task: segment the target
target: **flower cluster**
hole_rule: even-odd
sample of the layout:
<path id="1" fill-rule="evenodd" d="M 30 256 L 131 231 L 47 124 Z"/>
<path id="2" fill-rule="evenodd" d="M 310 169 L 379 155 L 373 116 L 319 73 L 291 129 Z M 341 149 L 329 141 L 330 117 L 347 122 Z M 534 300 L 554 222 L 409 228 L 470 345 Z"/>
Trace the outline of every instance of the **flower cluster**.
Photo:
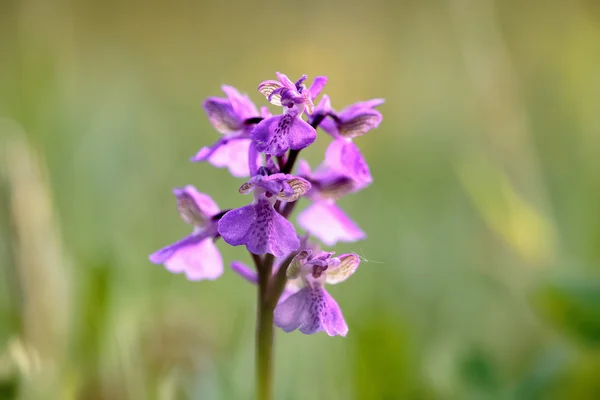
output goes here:
<path id="1" fill-rule="evenodd" d="M 222 136 L 211 146 L 202 148 L 191 160 L 195 162 L 208 162 L 216 167 L 227 167 L 233 176 L 248 178 L 238 191 L 243 194 L 252 193 L 252 201 L 242 208 L 221 210 L 209 196 L 199 192 L 191 185 L 174 189 L 181 218 L 194 227 L 189 236 L 150 255 L 150 260 L 156 264 L 162 264 L 172 273 L 184 273 L 189 280 L 216 279 L 223 273 L 223 260 L 215 244 L 219 237 L 232 246 L 244 245 L 253 256 L 256 266 L 255 270 L 238 261 L 232 262 L 232 269 L 250 282 L 259 284 L 261 272 L 267 278 L 267 296 L 274 297 L 274 324 L 287 332 L 297 329 L 306 334 L 323 331 L 330 335 L 346 335 L 348 328 L 337 303 L 325 289 L 323 285 L 342 282 L 359 268 L 360 258 L 352 252 L 335 257 L 333 252 L 322 251 L 309 237 L 315 237 L 329 247 L 340 241 L 351 242 L 365 238 L 365 234 L 336 204 L 337 199 L 367 187 L 372 179 L 367 163 L 353 140 L 378 126 L 383 116 L 374 108 L 384 103 L 380 98 L 356 103 L 338 112 L 333 109 L 328 95 L 323 95 L 316 106 L 315 101 L 328 80 L 323 76 L 316 77 L 310 87 L 305 86 L 306 74 L 294 83 L 285 74 L 277 73 L 277 80 L 266 80 L 257 87 L 271 104 L 282 108 L 282 113 L 273 116 L 265 106 L 259 111 L 249 98 L 230 86 L 222 86 L 226 98 L 210 97 L 203 104 L 211 124 Z M 326 151 L 324 161 L 312 171 L 307 161 L 300 160 L 293 175 L 299 151 L 314 143 L 318 127 L 333 138 Z M 301 196 L 310 199 L 310 205 L 298 215 L 298 225 L 307 232 L 302 238 L 288 219 Z"/>

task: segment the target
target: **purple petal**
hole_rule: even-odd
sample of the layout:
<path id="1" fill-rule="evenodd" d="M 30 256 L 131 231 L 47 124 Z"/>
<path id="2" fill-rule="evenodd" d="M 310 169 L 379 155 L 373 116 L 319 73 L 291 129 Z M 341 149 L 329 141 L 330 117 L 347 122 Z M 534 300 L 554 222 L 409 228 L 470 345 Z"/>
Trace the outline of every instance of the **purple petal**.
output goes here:
<path id="1" fill-rule="evenodd" d="M 237 116 L 239 120 L 243 120 L 255 117 L 259 115 L 258 111 L 256 107 L 246 94 L 244 95 L 240 94 L 233 86 L 223 85 L 222 88 L 223 92 L 226 94 L 229 101 L 234 112 Z"/>
<path id="2" fill-rule="evenodd" d="M 210 122 L 217 131 L 223 134 L 227 134 L 235 132 L 243 128 L 243 120 L 240 119 L 227 99 L 214 97 L 210 97 L 203 102 L 203 106 L 209 118 Z"/>
<path id="3" fill-rule="evenodd" d="M 375 98 L 377 99 L 373 99 L 361 102 L 358 102 L 351 105 L 342 110 L 338 115 L 342 118 L 346 118 L 347 115 L 355 113 L 357 109 L 372 109 L 378 106 L 383 104 L 386 100 L 379 98 Z"/>
<path id="4" fill-rule="evenodd" d="M 272 114 L 268 108 L 269 107 L 263 106 L 260 110 L 260 116 L 264 119 L 268 118 L 272 116 Z"/>
<path id="5" fill-rule="evenodd" d="M 177 198 L 178 208 L 181 216 L 184 221 L 198 227 L 203 227 L 207 225 L 209 219 L 220 211 L 218 206 L 211 197 L 205 194 L 198 192 L 196 188 L 190 184 L 182 188 L 177 188 L 173 189 L 173 192 Z"/>
<path id="6" fill-rule="evenodd" d="M 320 101 L 315 108 L 314 111 L 313 115 L 327 115 L 332 112 L 331 104 L 329 96 L 325 95 L 324 94 Z"/>
<path id="7" fill-rule="evenodd" d="M 326 84 L 328 80 L 329 79 L 325 76 L 316 76 L 312 84 L 309 89 L 310 94 L 312 99 L 314 100 L 320 93 Z"/>
<path id="8" fill-rule="evenodd" d="M 232 175 L 236 177 L 246 177 L 250 175 L 250 165 L 253 161 L 250 157 L 254 156 L 254 164 L 258 163 L 258 154 L 251 152 L 250 146 L 253 140 L 249 139 L 232 139 L 230 140 L 222 139 L 210 147 L 204 147 L 190 160 L 194 162 L 202 162 L 207 161 L 212 165 L 219 168 L 227 167 Z"/>
<path id="9" fill-rule="evenodd" d="M 320 128 L 331 136 L 335 139 L 337 139 L 341 137 L 340 133 L 339 132 L 337 124 L 333 119 L 329 118 L 326 118 L 322 120 L 322 121 L 319 125 Z"/>
<path id="10" fill-rule="evenodd" d="M 318 284 L 314 284 L 305 287 L 282 302 L 277 305 L 274 312 L 274 324 L 282 329 L 286 332 L 291 332 L 298 329 L 305 334 L 313 334 L 320 331 L 324 331 L 330 336 L 335 336 L 337 335 L 346 336 L 348 329 L 342 313 L 336 301 L 326 292 L 322 286 Z"/>
<path id="11" fill-rule="evenodd" d="M 279 80 L 283 86 L 289 89 L 294 89 L 295 91 L 296 87 L 295 84 L 284 74 L 279 72 L 276 72 L 276 74 Z"/>
<path id="12" fill-rule="evenodd" d="M 333 170 L 349 177 L 355 181 L 358 189 L 366 186 L 372 182 L 372 177 L 368 165 L 357 146 L 349 139 L 340 138 L 331 142 L 326 151 L 325 158 L 325 164 Z"/>
<path id="13" fill-rule="evenodd" d="M 307 78 L 307 76 L 308 75 L 304 74 L 297 80 L 294 85 L 298 89 L 303 85 Z"/>
<path id="14" fill-rule="evenodd" d="M 314 142 L 316 138 L 316 131 L 310 125 L 300 118 L 298 114 L 288 113 L 265 119 L 258 124 L 251 133 L 250 136 L 256 143 L 256 148 L 259 152 L 276 156 L 280 156 L 286 153 L 289 149 L 298 150 L 305 148 Z"/>
<path id="15" fill-rule="evenodd" d="M 381 114 L 373 108 L 384 103 L 384 99 L 373 99 L 367 101 L 355 103 L 347 107 L 337 114 L 337 119 L 325 119 L 319 126 L 326 132 L 335 138 L 342 137 L 354 138 L 363 135 L 370 130 L 378 127 L 382 119 Z"/>
<path id="16" fill-rule="evenodd" d="M 311 197 L 325 199 L 338 199 L 348 194 L 360 189 L 365 186 L 359 183 L 353 179 L 346 175 L 345 172 L 337 171 L 325 164 L 321 164 L 311 175 L 309 170 L 307 170 L 305 165 L 299 164 L 299 174 L 308 177 L 314 190 L 308 195 Z"/>
<path id="17" fill-rule="evenodd" d="M 232 261 L 231 266 L 232 270 L 249 282 L 254 284 L 258 284 L 258 277 L 256 271 L 252 269 L 243 263 L 239 261 Z"/>
<path id="18" fill-rule="evenodd" d="M 298 219 L 298 224 L 304 229 L 318 238 L 324 243 L 329 246 L 333 245 L 339 241 L 344 242 L 354 242 L 365 238 L 365 233 L 339 208 L 334 203 L 325 201 L 317 201 L 299 214 Z"/>
<path id="19" fill-rule="evenodd" d="M 306 178 L 311 177 L 311 170 L 310 165 L 307 160 L 301 159 L 298 163 L 297 169 L 297 173 L 299 176 L 306 177 Z"/>
<path id="20" fill-rule="evenodd" d="M 276 211 L 268 200 L 264 197 L 260 197 L 257 203 L 230 211 L 221 218 L 218 225 L 218 231 L 226 242 L 234 246 L 245 245 L 252 254 L 262 254 L 269 253 L 279 257 L 297 249 L 300 244 L 293 225 Z"/>
<path id="21" fill-rule="evenodd" d="M 256 149 L 255 142 L 251 140 L 250 139 L 251 142 L 249 147 L 248 156 L 248 164 L 250 176 L 252 176 L 256 174 L 260 165 L 260 155 L 258 151 Z"/>
<path id="22" fill-rule="evenodd" d="M 348 113 L 337 125 L 338 131 L 341 136 L 351 138 L 362 136 L 369 131 L 378 127 L 382 119 L 381 113 L 375 110 L 369 109 L 355 109 L 352 113 Z"/>
<path id="23" fill-rule="evenodd" d="M 221 255 L 210 237 L 203 235 L 191 235 L 178 242 L 164 248 L 156 252 L 149 256 L 150 261 L 156 264 L 164 264 L 167 270 L 174 273 L 184 273 L 188 280 L 192 281 L 206 279 L 213 280 L 219 277 L 223 271 L 223 265 Z"/>

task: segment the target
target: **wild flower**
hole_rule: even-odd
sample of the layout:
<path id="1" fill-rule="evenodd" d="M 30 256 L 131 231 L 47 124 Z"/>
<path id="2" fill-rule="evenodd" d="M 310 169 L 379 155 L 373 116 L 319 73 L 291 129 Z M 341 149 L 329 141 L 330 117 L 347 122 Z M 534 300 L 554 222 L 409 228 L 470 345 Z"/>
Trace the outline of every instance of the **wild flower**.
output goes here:
<path id="1" fill-rule="evenodd" d="M 342 282 L 356 271 L 361 258 L 352 252 L 334 257 L 334 252 L 321 250 L 311 235 L 330 247 L 339 241 L 352 242 L 363 239 L 367 235 L 335 204 L 340 198 L 365 188 L 373 181 L 367 162 L 353 140 L 379 126 L 383 116 L 375 108 L 383 103 L 382 98 L 355 103 L 338 112 L 332 109 L 329 97 L 324 94 L 315 107 L 315 102 L 328 80 L 323 76 L 316 77 L 310 87 L 305 86 L 306 74 L 294 82 L 285 75 L 277 72 L 277 80 L 262 81 L 257 89 L 272 104 L 283 108 L 280 114 L 272 115 L 265 106 L 259 110 L 249 98 L 230 86 L 221 87 L 226 97 L 210 97 L 202 103 L 211 124 L 222 135 L 213 145 L 201 148 L 191 161 L 209 163 L 217 167 L 227 167 L 234 177 L 250 177 L 237 191 L 243 194 L 253 193 L 251 203 L 239 208 L 221 210 L 209 196 L 199 192 L 191 185 L 174 189 L 181 218 L 193 226 L 192 234 L 150 255 L 150 260 L 174 273 L 184 273 L 189 280 L 215 279 L 223 273 L 223 261 L 215 243 L 221 238 L 229 245 L 246 247 L 255 265 L 255 270 L 240 261 L 233 261 L 231 268 L 248 281 L 256 285 L 259 293 L 257 311 L 257 399 L 271 399 L 273 326 L 277 326 L 286 332 L 297 330 L 307 335 L 322 331 L 331 336 L 347 336 L 348 326 L 338 304 L 325 289 L 325 285 Z M 305 160 L 300 161 L 297 171 L 293 172 L 300 152 L 316 140 L 318 127 L 334 138 L 327 148 L 323 161 L 313 172 Z M 298 225 L 307 232 L 301 238 L 289 219 L 294 209 L 304 196 L 312 203 L 298 215 Z"/>

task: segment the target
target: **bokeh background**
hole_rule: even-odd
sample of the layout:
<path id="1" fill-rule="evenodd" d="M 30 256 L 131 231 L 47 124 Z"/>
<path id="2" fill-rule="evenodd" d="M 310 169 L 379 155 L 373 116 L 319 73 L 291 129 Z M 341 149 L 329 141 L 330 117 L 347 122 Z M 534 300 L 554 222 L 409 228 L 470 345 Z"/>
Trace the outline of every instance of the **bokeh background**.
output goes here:
<path id="1" fill-rule="evenodd" d="M 171 188 L 191 183 L 212 196 L 224 209 L 243 205 L 249 199 L 236 193 L 240 182 L 225 171 L 187 161 L 191 155 L 217 138 L 200 105 L 204 97 L 221 95 L 220 85 L 228 83 L 247 93 L 260 105 L 267 104 L 254 88 L 279 70 L 294 78 L 302 74 L 330 76 L 326 90 L 337 109 L 359 100 L 384 97 L 382 127 L 357 140 L 369 162 L 375 181 L 368 189 L 343 199 L 340 203 L 368 234 L 366 241 L 336 246 L 337 252 L 354 251 L 366 258 L 356 275 L 330 291 L 340 303 L 351 330 L 346 338 L 276 332 L 276 399 L 600 399 L 600 65 L 600 3 L 592 0 L 548 1 L 487 0 L 369 1 L 150 1 L 2 0 L 0 7 L 0 399 L 252 399 L 253 395 L 253 358 L 254 288 L 228 270 L 217 282 L 190 282 L 148 262 L 146 255 L 188 233 L 189 229 L 179 218 Z M 321 133 L 316 144 L 302 154 L 315 165 L 330 140 Z M 226 262 L 249 259 L 243 250 L 218 243 Z"/>

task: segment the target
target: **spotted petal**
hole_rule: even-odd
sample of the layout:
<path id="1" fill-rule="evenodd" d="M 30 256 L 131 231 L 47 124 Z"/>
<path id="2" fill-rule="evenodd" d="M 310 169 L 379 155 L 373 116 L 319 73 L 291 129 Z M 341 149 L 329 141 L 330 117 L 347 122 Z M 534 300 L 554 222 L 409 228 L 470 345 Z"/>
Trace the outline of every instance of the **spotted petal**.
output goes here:
<path id="1" fill-rule="evenodd" d="M 305 148 L 314 142 L 316 138 L 316 130 L 298 116 L 300 115 L 292 113 L 286 113 L 281 115 L 270 117 L 260 122 L 249 135 L 255 142 L 257 151 L 270 155 L 280 156 L 286 153 L 289 149 L 298 150 Z"/>
<path id="2" fill-rule="evenodd" d="M 262 195 L 256 203 L 230 211 L 221 218 L 218 225 L 218 231 L 226 242 L 234 246 L 245 245 L 252 254 L 264 254 L 269 253 L 281 257 L 298 248 L 300 244 L 293 225 L 276 211 L 266 198 Z"/>
<path id="3" fill-rule="evenodd" d="M 330 336 L 335 336 L 337 335 L 346 336 L 348 329 L 342 313 L 337 303 L 324 289 L 321 285 L 315 284 L 308 285 L 276 306 L 274 313 L 274 324 L 286 332 L 291 332 L 297 329 L 304 334 L 313 334 L 320 331 L 324 331 Z"/>

